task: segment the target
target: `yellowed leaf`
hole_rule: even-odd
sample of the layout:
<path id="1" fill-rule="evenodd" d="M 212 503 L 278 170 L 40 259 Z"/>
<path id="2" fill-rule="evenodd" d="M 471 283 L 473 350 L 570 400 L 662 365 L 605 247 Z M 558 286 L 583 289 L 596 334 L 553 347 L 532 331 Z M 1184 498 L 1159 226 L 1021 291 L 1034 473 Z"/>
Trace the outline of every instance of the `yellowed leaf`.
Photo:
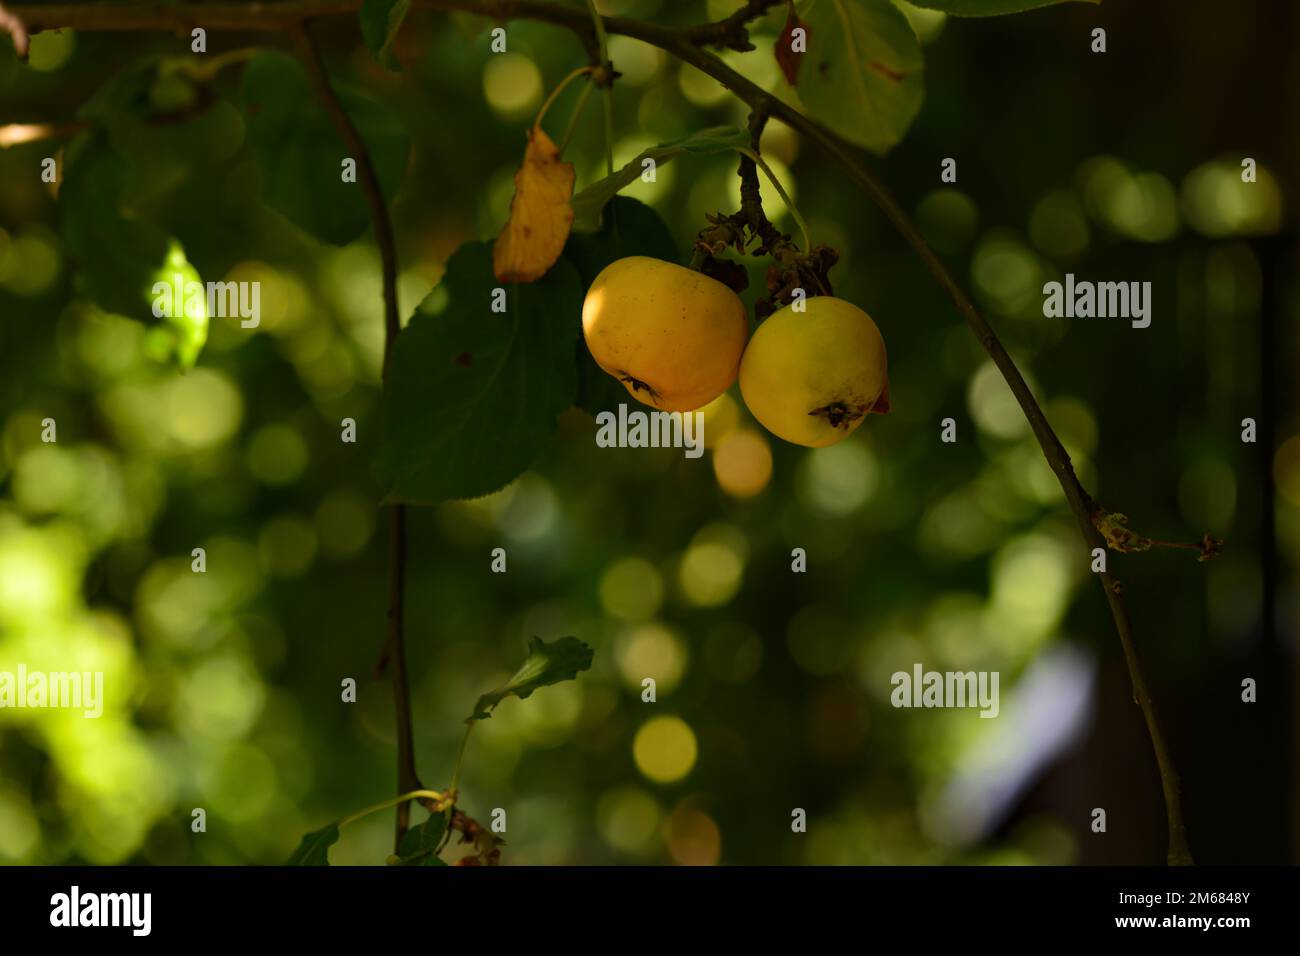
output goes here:
<path id="1" fill-rule="evenodd" d="M 561 161 L 558 148 L 542 129 L 534 128 L 530 133 L 523 164 L 515 176 L 515 190 L 507 223 L 495 243 L 493 253 L 494 273 L 500 281 L 531 283 L 544 275 L 560 256 L 568 236 L 574 216 L 570 203 L 575 180 L 574 165 Z"/>

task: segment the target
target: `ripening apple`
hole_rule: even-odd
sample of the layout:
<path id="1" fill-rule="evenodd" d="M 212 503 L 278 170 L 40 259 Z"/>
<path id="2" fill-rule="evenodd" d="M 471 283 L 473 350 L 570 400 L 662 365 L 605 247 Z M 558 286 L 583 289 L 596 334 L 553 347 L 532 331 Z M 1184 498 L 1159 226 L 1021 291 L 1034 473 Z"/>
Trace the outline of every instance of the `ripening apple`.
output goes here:
<path id="1" fill-rule="evenodd" d="M 735 381 L 748 333 L 747 315 L 740 299 L 729 287 L 703 274 L 667 261 L 632 255 L 612 262 L 593 280 L 583 305 L 583 334 L 590 353 L 602 369 L 619 380 L 636 400 L 664 411 L 690 411 L 702 407 L 720 395 Z"/>
<path id="2" fill-rule="evenodd" d="M 741 393 L 750 412 L 768 431 L 789 442 L 810 447 L 833 446 L 853 432 L 871 411 L 883 412 L 888 409 L 886 349 L 882 334 L 867 312 L 840 298 L 822 296 L 806 299 L 801 313 L 791 305 L 778 310 L 759 325 L 744 353 L 739 373 Z"/>

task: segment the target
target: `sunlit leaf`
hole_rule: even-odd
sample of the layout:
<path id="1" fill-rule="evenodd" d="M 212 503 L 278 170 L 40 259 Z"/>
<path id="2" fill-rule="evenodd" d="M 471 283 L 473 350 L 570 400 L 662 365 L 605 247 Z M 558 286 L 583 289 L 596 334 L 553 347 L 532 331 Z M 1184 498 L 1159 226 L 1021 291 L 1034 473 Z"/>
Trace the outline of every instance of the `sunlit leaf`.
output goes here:
<path id="1" fill-rule="evenodd" d="M 150 290 L 152 312 L 165 323 L 152 331 L 154 340 L 163 344 L 164 354 L 158 357 L 174 360 L 183 370 L 193 367 L 207 339 L 209 323 L 206 291 L 198 272 L 188 261 L 180 242 L 171 241 L 164 265 L 155 272 Z"/>
<path id="2" fill-rule="evenodd" d="M 566 636 L 548 644 L 538 637 L 532 638 L 527 659 L 517 672 L 502 686 L 481 696 L 467 722 L 489 718 L 493 709 L 503 700 L 511 696 L 524 699 L 540 688 L 576 678 L 577 674 L 590 668 L 594 653 L 591 647 L 574 637 Z"/>

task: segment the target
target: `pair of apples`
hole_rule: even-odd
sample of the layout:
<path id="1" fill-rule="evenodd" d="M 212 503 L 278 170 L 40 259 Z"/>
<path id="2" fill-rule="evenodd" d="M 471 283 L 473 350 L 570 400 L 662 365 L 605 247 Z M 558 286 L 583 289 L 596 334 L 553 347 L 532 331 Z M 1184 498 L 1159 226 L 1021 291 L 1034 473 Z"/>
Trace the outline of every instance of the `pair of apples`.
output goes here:
<path id="1" fill-rule="evenodd" d="M 649 257 L 633 256 L 611 262 L 593 281 L 583 305 L 583 336 L 594 360 L 638 401 L 668 412 L 696 410 L 721 395 L 738 377 L 743 398 L 754 417 L 770 432 L 786 441 L 809 447 L 831 446 L 853 432 L 869 412 L 888 409 L 886 354 L 883 336 L 867 313 L 845 300 L 823 295 L 804 300 L 800 311 L 790 304 L 766 318 L 750 339 L 746 311 L 739 297 L 721 282 L 685 267 Z"/>

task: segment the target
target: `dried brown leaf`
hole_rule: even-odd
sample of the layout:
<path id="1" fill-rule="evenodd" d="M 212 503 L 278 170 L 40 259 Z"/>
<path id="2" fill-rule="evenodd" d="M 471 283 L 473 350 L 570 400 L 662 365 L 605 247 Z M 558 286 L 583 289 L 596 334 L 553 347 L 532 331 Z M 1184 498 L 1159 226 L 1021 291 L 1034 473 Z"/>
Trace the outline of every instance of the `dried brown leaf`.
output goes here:
<path id="1" fill-rule="evenodd" d="M 507 223 L 495 243 L 493 253 L 494 274 L 502 282 L 532 282 L 540 278 L 559 259 L 569 234 L 574 215 L 571 205 L 575 176 L 573 164 L 561 161 L 559 150 L 543 130 L 538 127 L 530 130 L 523 163 L 515 177 L 515 190 Z"/>

